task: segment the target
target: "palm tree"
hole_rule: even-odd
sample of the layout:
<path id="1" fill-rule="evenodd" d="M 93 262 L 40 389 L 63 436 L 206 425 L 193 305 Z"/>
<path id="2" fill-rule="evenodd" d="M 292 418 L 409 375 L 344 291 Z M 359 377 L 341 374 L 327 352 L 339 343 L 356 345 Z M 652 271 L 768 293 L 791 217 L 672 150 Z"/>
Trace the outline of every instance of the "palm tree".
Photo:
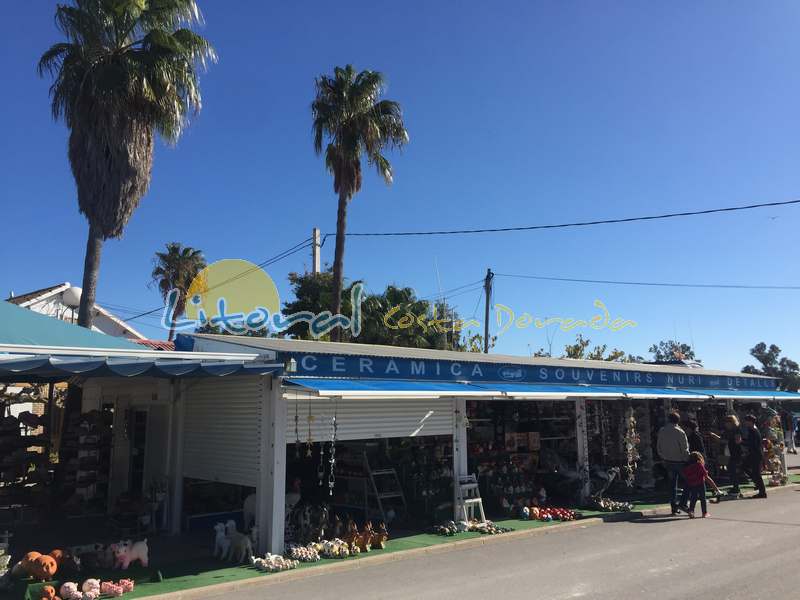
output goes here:
<path id="1" fill-rule="evenodd" d="M 351 64 L 343 68 L 335 67 L 333 76 L 322 75 L 315 80 L 316 96 L 311 106 L 313 120 L 314 148 L 317 155 L 322 154 L 324 140 L 328 141 L 325 151 L 325 166 L 334 177 L 334 190 L 338 197 L 337 225 L 333 277 L 333 294 L 331 310 L 334 314 L 340 313 L 342 288 L 347 206 L 352 197 L 361 189 L 362 181 L 361 157 L 365 154 L 369 164 L 374 166 L 388 185 L 392 183 L 392 166 L 382 153 L 386 147 L 402 147 L 409 139 L 404 125 L 401 108 L 397 102 L 379 99 L 385 87 L 385 78 L 380 72 L 367 70 L 356 73 Z M 331 331 L 334 341 L 341 339 L 341 329 Z"/>
<path id="2" fill-rule="evenodd" d="M 78 324 L 91 328 L 102 244 L 107 239 L 120 237 L 127 222 L 150 185 L 155 133 L 169 143 L 177 142 L 190 114 L 197 114 L 202 107 L 197 68 L 217 58 L 209 42 L 187 27 L 202 20 L 195 0 L 70 0 L 69 4 L 57 4 L 54 21 L 67 40 L 55 44 L 41 56 L 38 67 L 41 76 L 48 72 L 54 80 L 50 90 L 53 119 L 63 119 L 69 130 L 68 157 L 76 184 L 79 210 L 87 219 L 89 225 Z"/>
<path id="3" fill-rule="evenodd" d="M 174 242 L 166 244 L 166 252 L 156 252 L 152 274 L 153 280 L 165 301 L 170 291 L 174 289 L 178 291 L 178 295 L 173 318 L 177 318 L 184 313 L 188 291 L 194 279 L 206 266 L 206 262 L 200 250 Z M 168 340 L 172 341 L 174 334 L 174 323 L 170 326 Z"/>

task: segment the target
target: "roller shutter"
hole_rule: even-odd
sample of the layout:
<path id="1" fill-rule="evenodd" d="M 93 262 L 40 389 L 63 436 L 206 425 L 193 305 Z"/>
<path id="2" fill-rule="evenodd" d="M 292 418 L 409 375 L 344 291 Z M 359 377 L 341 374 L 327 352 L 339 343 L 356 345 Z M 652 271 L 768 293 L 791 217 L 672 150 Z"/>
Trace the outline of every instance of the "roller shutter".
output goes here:
<path id="1" fill-rule="evenodd" d="M 255 487 L 258 478 L 259 418 L 264 389 L 261 377 L 231 377 L 227 378 L 193 381 L 187 384 L 184 393 L 185 402 L 183 474 L 187 477 Z"/>
<path id="2" fill-rule="evenodd" d="M 330 440 L 332 417 L 336 411 L 338 428 L 337 437 L 341 440 L 350 440 L 435 435 L 452 435 L 454 398 L 430 399 L 400 398 L 396 399 L 340 399 L 314 398 L 295 394 L 290 391 L 285 394 L 287 405 L 287 443 L 292 444 L 298 438 L 305 443 L 309 436 L 309 415 L 311 415 L 311 436 L 313 441 Z M 297 421 L 297 434 L 294 430 Z"/>

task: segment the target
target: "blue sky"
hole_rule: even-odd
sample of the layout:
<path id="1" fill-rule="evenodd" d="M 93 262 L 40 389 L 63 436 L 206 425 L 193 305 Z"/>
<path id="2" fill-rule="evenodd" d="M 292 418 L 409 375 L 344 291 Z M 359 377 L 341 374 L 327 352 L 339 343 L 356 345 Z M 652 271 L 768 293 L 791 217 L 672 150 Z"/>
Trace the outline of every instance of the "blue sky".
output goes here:
<path id="1" fill-rule="evenodd" d="M 415 230 L 555 223 L 794 199 L 800 190 L 800 6 L 792 2 L 614 3 L 538 2 L 357 2 L 271 3 L 243 0 L 233 3 L 204 1 L 205 34 L 215 44 L 221 60 L 203 77 L 204 109 L 175 148 L 157 147 L 152 186 L 121 240 L 110 240 L 104 250 L 98 295 L 99 302 L 142 310 L 160 305 L 159 295 L 148 284 L 153 252 L 172 240 L 203 249 L 208 259 L 243 258 L 259 263 L 309 236 L 312 226 L 335 232 L 336 205 L 330 178 L 312 150 L 309 109 L 315 76 L 347 63 L 387 73 L 387 96 L 403 103 L 411 141 L 403 153 L 392 155 L 396 183 L 389 189 L 370 173 L 349 212 L 350 231 Z M 423 296 L 481 279 L 489 266 L 498 273 L 692 283 L 798 284 L 797 241 L 800 207 L 790 207 L 687 219 L 540 232 L 457 237 L 348 239 L 345 274 L 365 279 L 371 291 L 392 283 L 412 286 Z M 46 82 L 34 70 L 41 51 L 59 39 L 52 20 L 55 2 L 41 1 L 0 5 L 0 60 L 4 91 L 0 113 L 0 198 L 6 217 L 0 254 L 2 292 L 23 292 L 66 280 L 80 284 L 86 233 L 66 158 L 66 128 L 50 119 Z M 591 340 L 643 355 L 654 341 L 674 337 L 693 343 L 706 365 L 737 370 L 749 361 L 748 349 L 758 341 L 777 344 L 799 360 L 798 292 L 645 288 L 547 282 L 497 277 L 495 301 L 538 316 L 592 317 L 594 299 L 602 299 L 612 314 L 637 321 L 637 327 L 615 332 L 584 332 Z M 541 330 L 511 330 L 500 338 L 496 351 L 521 354 L 549 343 Z M 286 298 L 286 272 L 309 266 L 310 258 L 298 253 L 268 269 Z M 470 318 L 479 302 L 477 290 L 452 298 L 463 315 Z M 152 318 L 135 322 L 147 336 L 164 337 Z M 552 343 L 556 354 L 575 334 L 558 332 Z M 323 249 L 324 260 L 332 261 L 333 239 Z"/>

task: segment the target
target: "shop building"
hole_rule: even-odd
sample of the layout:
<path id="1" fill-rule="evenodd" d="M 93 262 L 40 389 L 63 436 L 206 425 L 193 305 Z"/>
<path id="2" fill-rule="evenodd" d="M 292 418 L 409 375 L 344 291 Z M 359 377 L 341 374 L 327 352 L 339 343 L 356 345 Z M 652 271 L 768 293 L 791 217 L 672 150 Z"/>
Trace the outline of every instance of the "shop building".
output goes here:
<path id="1" fill-rule="evenodd" d="M 208 531 L 214 522 L 234 517 L 245 529 L 254 522 L 259 527 L 259 551 L 279 552 L 297 524 L 286 512 L 300 500 L 306 505 L 329 505 L 331 514 L 386 521 L 403 528 L 424 527 L 458 516 L 458 481 L 475 474 L 487 515 L 500 515 L 545 494 L 563 504 L 595 494 L 611 474 L 638 488 L 652 487 L 659 473 L 652 438 L 668 410 L 676 408 L 700 421 L 703 432 L 719 429 L 721 418 L 741 402 L 749 409 L 799 396 L 776 390 L 776 379 L 676 365 L 633 364 L 492 355 L 366 345 L 210 335 L 178 336 L 177 351 L 154 351 L 12 307 L 10 330 L 0 329 L 0 380 L 7 382 L 75 382 L 83 387 L 81 438 L 61 443 L 70 454 L 81 508 L 115 515 L 132 499 L 146 499 L 146 528 L 176 533 L 189 529 Z"/>
<path id="2" fill-rule="evenodd" d="M 176 424 L 184 444 L 183 477 L 257 488 L 257 522 L 267 524 L 266 548 L 281 549 L 287 523 L 283 498 L 299 483 L 303 495 L 331 505 L 331 511 L 381 518 L 412 510 L 417 521 L 452 518 L 455 504 L 453 480 L 477 474 L 485 507 L 493 513 L 544 491 L 554 497 L 585 497 L 596 491 L 593 478 L 611 467 L 621 468 L 620 477 L 639 487 L 652 487 L 658 466 L 651 439 L 669 409 L 676 408 L 700 420 L 709 430 L 721 427 L 720 418 L 738 402 L 765 404 L 798 396 L 776 390 L 776 379 L 679 365 L 633 364 L 491 355 L 366 345 L 208 335 L 180 336 L 177 346 L 184 351 L 266 353 L 285 368 L 282 376 L 263 381 L 260 389 L 242 379 L 199 383 L 184 393 L 186 421 Z M 263 454 L 256 454 L 249 437 L 258 423 Z M 270 406 L 259 413 L 255 402 L 260 394 Z M 629 436 L 636 437 L 636 457 L 630 455 Z M 235 410 L 219 410 L 229 397 Z M 268 464 L 257 464 L 257 457 L 269 455 Z M 385 492 L 377 477 L 389 478 Z M 337 460 L 331 470 L 331 447 Z"/>

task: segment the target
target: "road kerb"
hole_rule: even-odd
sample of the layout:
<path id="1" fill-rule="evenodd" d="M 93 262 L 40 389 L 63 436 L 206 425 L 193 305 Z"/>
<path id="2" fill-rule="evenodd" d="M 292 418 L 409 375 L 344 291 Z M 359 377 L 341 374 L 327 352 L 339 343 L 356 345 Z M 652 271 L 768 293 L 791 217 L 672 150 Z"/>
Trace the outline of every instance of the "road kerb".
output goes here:
<path id="1" fill-rule="evenodd" d="M 433 555 L 468 549 L 515 539 L 550 534 L 599 525 L 604 522 L 599 516 L 579 520 L 560 523 L 532 529 L 518 530 L 496 535 L 484 535 L 480 537 L 461 540 L 425 547 L 384 554 L 377 554 L 359 557 L 355 560 L 343 560 L 339 562 L 259 576 L 233 582 L 228 582 L 151 596 L 165 600 L 192 600 L 250 589 L 254 586 L 268 585 L 319 576 L 335 572 L 343 572 L 386 563 L 398 560 L 406 560 L 423 555 Z"/>

